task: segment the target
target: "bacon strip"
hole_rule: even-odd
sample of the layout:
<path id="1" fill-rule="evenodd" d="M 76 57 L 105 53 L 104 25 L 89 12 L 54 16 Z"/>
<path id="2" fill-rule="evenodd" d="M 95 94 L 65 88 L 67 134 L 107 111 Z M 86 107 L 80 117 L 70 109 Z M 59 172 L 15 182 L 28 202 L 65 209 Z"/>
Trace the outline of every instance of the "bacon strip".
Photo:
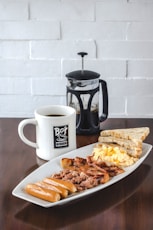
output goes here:
<path id="1" fill-rule="evenodd" d="M 111 177 L 123 172 L 124 170 L 116 166 L 108 166 L 104 163 L 99 165 L 92 161 L 90 157 L 84 158 L 77 157 L 72 159 L 68 158 L 63 158 L 61 161 L 61 165 L 64 169 L 62 171 L 53 175 L 52 177 L 55 178 L 69 181 L 75 185 L 77 189 L 77 191 L 80 191 L 88 189 L 96 186 L 100 184 L 103 184 L 110 180 L 110 176 Z"/>

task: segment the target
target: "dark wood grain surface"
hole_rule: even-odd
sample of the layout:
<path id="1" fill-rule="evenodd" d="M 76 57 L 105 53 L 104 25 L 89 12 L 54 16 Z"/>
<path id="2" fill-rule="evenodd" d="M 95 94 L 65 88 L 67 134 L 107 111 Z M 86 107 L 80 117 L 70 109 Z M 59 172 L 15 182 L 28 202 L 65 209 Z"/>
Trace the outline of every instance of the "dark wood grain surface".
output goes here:
<path id="1" fill-rule="evenodd" d="M 17 198 L 12 195 L 12 191 L 19 182 L 32 171 L 39 167 L 38 164 L 44 163 L 36 158 L 35 149 L 34 149 L 26 145 L 19 139 L 17 131 L 18 125 L 21 119 L 1 118 L 0 121 L 0 229 L 3 230 L 34 230 L 38 229 L 47 230 L 53 229 L 72 230 L 84 229 L 93 230 L 152 230 L 153 228 L 153 153 L 152 151 L 142 165 L 129 176 L 117 183 L 105 189 L 95 193 L 83 199 L 81 199 L 63 206 L 50 208 L 46 209 Z M 153 144 L 153 119 L 108 119 L 101 125 L 101 129 L 122 128 L 146 126 L 150 127 L 151 132 L 145 141 L 146 143 Z M 93 143 L 97 141 L 98 135 L 94 135 L 92 136 L 77 136 L 77 146 L 80 147 Z M 25 132 L 33 141 L 35 138 L 35 132 L 33 126 L 27 126 Z"/>

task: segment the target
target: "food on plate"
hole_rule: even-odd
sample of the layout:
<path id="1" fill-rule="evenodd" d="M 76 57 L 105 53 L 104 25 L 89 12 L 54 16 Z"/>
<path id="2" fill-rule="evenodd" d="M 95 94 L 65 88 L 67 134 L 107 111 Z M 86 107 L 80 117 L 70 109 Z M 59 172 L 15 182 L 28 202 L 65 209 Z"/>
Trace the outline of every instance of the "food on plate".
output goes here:
<path id="1" fill-rule="evenodd" d="M 53 190 L 47 189 L 48 188 L 43 188 L 39 186 L 36 184 L 29 184 L 25 187 L 25 191 L 29 194 L 36 197 L 50 202 L 54 202 L 59 201 L 61 197 L 59 196 L 61 195 Z"/>
<path id="2" fill-rule="evenodd" d="M 149 127 L 140 127 L 136 128 L 131 128 L 121 129 L 105 130 L 101 131 L 100 136 L 111 136 L 124 139 L 131 140 L 139 140 L 144 141 L 147 136 L 148 136 L 149 132 L 150 132 Z"/>
<path id="3" fill-rule="evenodd" d="M 96 164 L 92 161 L 90 156 L 86 157 L 88 158 L 84 158 L 78 157 L 70 159 L 71 158 L 65 158 L 61 159 L 61 165 L 63 169 L 58 173 L 51 175 L 51 177 L 47 177 L 42 180 L 43 181 L 36 182 L 33 184 L 29 184 L 25 187 L 25 191 L 31 195 L 50 202 L 55 202 L 67 197 L 70 194 L 92 188 L 100 184 L 103 184 L 109 181 L 111 177 L 116 176 L 116 175 L 124 172 L 124 170 L 118 167 L 114 166 L 108 166 L 105 164 Z"/>
<path id="4" fill-rule="evenodd" d="M 119 174 L 124 172 L 124 167 L 132 165 L 140 158 L 142 151 L 142 144 L 145 139 L 148 135 L 150 131 L 148 127 L 143 127 L 139 128 L 119 129 L 101 131 L 100 135 L 98 139 L 98 143 L 94 144 L 93 151 L 85 158 L 78 157 L 72 158 L 62 158 L 60 163 L 61 165 L 61 171 L 54 174 L 49 177 L 44 178 L 42 181 L 36 182 L 32 184 L 26 184 L 25 191 L 31 195 L 50 202 L 54 202 L 58 201 L 67 197 L 71 194 L 95 187 L 101 184 L 107 183 L 111 178 Z"/>
<path id="5" fill-rule="evenodd" d="M 62 198 L 64 198 L 68 196 L 68 190 L 58 185 L 56 186 L 46 182 L 42 181 L 38 182 L 36 182 L 36 186 L 37 185 L 43 188 L 47 188 L 48 189 L 53 190 L 61 195 Z"/>
<path id="6" fill-rule="evenodd" d="M 96 170 L 98 173 L 98 168 L 101 171 L 106 172 L 102 170 L 104 170 L 108 173 L 110 177 L 112 177 L 124 172 L 125 171 L 121 168 L 116 166 L 109 166 L 104 162 L 97 162 L 92 161 L 92 156 L 90 155 L 85 158 L 78 157 L 72 158 L 62 158 L 61 161 L 61 167 L 64 169 L 75 169 L 79 171 L 81 170 L 85 171 L 85 169 L 88 173 L 87 169 L 91 169 L 92 167 L 93 176 L 95 176 Z"/>
<path id="7" fill-rule="evenodd" d="M 93 154 L 91 157 L 92 161 L 95 162 L 99 163 L 104 162 L 109 166 L 110 165 L 114 165 L 122 167 L 126 167 L 131 165 L 135 163 L 138 159 L 137 157 L 133 157 L 129 155 L 128 154 L 125 148 L 122 147 L 117 144 L 109 143 L 99 143 L 95 145 L 93 149 Z"/>
<path id="8" fill-rule="evenodd" d="M 112 143 L 119 147 L 123 147 L 125 152 L 129 155 L 135 157 L 140 157 L 140 156 L 142 152 L 142 143 L 148 135 L 150 131 L 151 130 L 147 127 L 141 127 L 137 128 L 119 129 L 107 130 L 102 130 L 98 139 L 99 142 L 102 143 L 112 144 Z"/>
<path id="9" fill-rule="evenodd" d="M 66 189 L 71 193 L 73 193 L 77 191 L 77 190 L 74 184 L 70 182 L 67 180 L 62 180 L 50 177 L 51 178 L 45 178 L 43 181 L 47 183 L 51 184 L 55 186 L 59 186 L 65 189 Z"/>
<path id="10" fill-rule="evenodd" d="M 142 142 L 139 142 L 135 143 L 131 140 L 127 140 L 114 137 L 108 136 L 110 137 L 99 137 L 99 142 L 104 144 L 104 143 L 109 145 L 110 144 L 116 144 L 116 148 L 118 145 L 118 147 L 122 147 L 122 148 L 127 154 L 132 156 L 135 157 L 139 157 L 141 155 L 142 151 Z"/>
<path id="11" fill-rule="evenodd" d="M 87 158 L 76 157 L 71 159 L 69 158 L 65 158 L 61 159 L 61 165 L 63 169 L 60 172 L 53 175 L 53 178 L 63 179 L 64 180 L 68 180 L 73 183 L 76 187 L 78 191 L 82 191 L 96 186 L 100 184 L 103 184 L 109 181 L 111 177 L 116 176 L 116 175 L 124 172 L 124 170 L 118 167 L 112 166 L 114 167 L 110 167 L 103 163 L 104 164 L 95 164 L 91 159 L 89 155 Z"/>
<path id="12" fill-rule="evenodd" d="M 77 190 L 75 186 L 70 182 L 57 179 L 49 178 L 44 178 L 44 180 L 42 181 L 31 184 L 27 184 L 25 188 L 25 191 L 29 194 L 38 198 L 51 202 L 56 202 L 63 198 L 65 198 L 67 197 L 69 193 L 73 193 Z"/>

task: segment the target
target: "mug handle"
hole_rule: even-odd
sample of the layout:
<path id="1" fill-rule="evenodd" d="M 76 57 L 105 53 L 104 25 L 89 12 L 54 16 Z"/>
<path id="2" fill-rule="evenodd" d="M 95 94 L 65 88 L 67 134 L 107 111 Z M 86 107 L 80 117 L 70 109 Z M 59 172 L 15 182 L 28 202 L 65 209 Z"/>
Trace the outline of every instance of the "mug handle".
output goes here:
<path id="1" fill-rule="evenodd" d="M 108 94 L 107 85 L 106 81 L 102 80 L 101 78 L 99 81 L 101 85 L 102 90 L 102 94 L 103 106 L 103 112 L 101 116 L 100 117 L 100 122 L 102 122 L 107 119 L 108 113 Z"/>
<path id="2" fill-rule="evenodd" d="M 24 134 L 24 127 L 29 124 L 36 125 L 37 125 L 37 121 L 34 119 L 26 119 L 22 120 L 19 124 L 18 129 L 18 133 L 22 141 L 28 145 L 34 148 L 38 148 L 38 147 L 37 143 L 31 141 L 26 138 Z"/>

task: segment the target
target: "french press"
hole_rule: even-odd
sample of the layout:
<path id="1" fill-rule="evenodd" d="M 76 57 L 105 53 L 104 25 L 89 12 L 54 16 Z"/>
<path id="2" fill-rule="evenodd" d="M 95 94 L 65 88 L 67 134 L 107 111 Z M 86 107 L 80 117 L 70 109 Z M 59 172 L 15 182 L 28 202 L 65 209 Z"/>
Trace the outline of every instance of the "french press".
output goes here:
<path id="1" fill-rule="evenodd" d="M 102 122 L 107 119 L 108 113 L 108 98 L 107 85 L 105 81 L 100 79 L 99 80 L 100 74 L 97 73 L 92 71 L 86 70 L 84 70 L 84 56 L 88 54 L 84 52 L 77 53 L 82 57 L 82 70 L 74 71 L 67 74 L 66 73 L 67 80 L 68 78 L 67 89 L 67 105 L 76 109 L 76 133 L 81 135 L 85 134 L 87 134 L 85 135 L 98 133 L 100 129 L 100 122 Z M 99 116 L 99 97 L 100 87 L 101 85 L 102 107 L 102 114 L 103 115 Z"/>

